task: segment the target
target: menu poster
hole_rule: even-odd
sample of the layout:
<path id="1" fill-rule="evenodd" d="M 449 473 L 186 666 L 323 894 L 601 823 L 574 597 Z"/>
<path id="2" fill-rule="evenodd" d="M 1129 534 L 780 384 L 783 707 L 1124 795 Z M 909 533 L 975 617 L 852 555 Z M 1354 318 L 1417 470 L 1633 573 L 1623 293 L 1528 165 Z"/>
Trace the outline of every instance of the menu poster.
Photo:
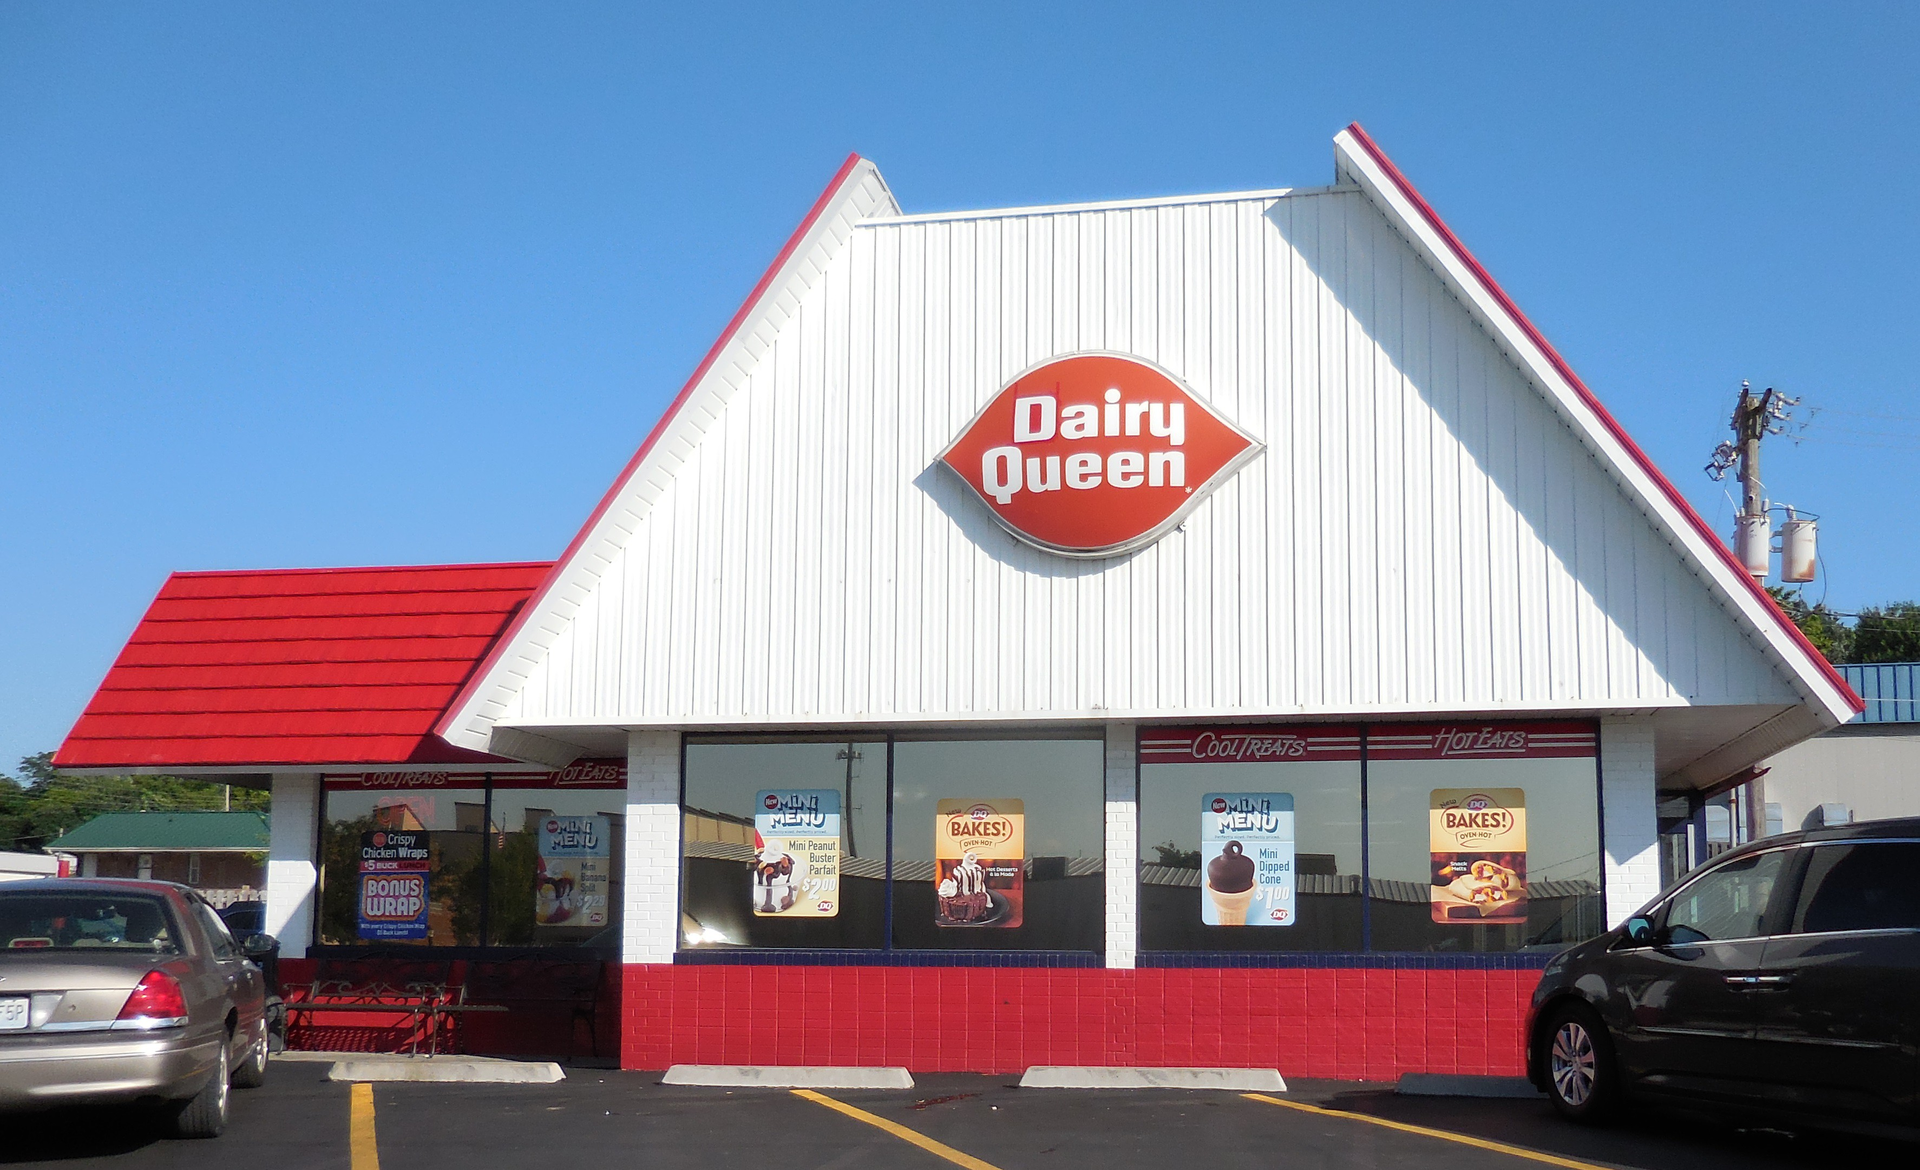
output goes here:
<path id="1" fill-rule="evenodd" d="M 357 936 L 364 940 L 425 940 L 428 935 L 428 873 L 430 866 L 429 834 L 424 831 L 404 831 L 381 829 L 361 833 L 357 911 Z"/>
<path id="2" fill-rule="evenodd" d="M 1201 854 L 1205 871 L 1200 906 L 1203 924 L 1215 926 L 1290 926 L 1296 922 L 1294 800 L 1289 793 L 1208 793 L 1202 797 Z"/>
<path id="3" fill-rule="evenodd" d="M 944 927 L 1016 928 L 1022 924 L 1024 909 L 1024 801 L 1016 799 L 943 799 L 936 802 L 935 855 L 936 925 Z"/>
<path id="4" fill-rule="evenodd" d="M 609 820 L 606 816 L 548 816 L 539 822 L 539 859 L 534 881 L 534 921 L 537 928 L 579 927 L 598 928 L 609 924 L 610 845 Z"/>
<path id="5" fill-rule="evenodd" d="M 754 807 L 755 859 L 752 864 L 753 914 L 762 917 L 836 917 L 840 909 L 841 823 L 841 793 L 833 789 L 778 789 L 757 792 Z"/>
<path id="6" fill-rule="evenodd" d="M 1450 924 L 1524 924 L 1527 914 L 1525 793 L 1520 788 L 1432 789 L 1430 802 L 1431 910 L 1434 922 Z"/>

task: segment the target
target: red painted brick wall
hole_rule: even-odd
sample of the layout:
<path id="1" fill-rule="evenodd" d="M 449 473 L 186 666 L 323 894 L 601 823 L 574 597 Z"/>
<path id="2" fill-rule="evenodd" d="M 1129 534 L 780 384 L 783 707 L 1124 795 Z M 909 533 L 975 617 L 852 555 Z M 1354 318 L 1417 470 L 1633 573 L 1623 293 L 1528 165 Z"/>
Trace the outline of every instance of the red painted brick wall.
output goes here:
<path id="1" fill-rule="evenodd" d="M 1519 1075 L 1522 1071 L 1521 1026 L 1538 971 L 1347 969 L 1091 969 L 665 965 L 626 966 L 621 1063 L 628 1068 L 661 1070 L 674 1063 L 900 1065 L 917 1072 L 1017 1073 L 1034 1064 L 1275 1067 L 1290 1076 L 1386 1080 L 1407 1072 Z"/>

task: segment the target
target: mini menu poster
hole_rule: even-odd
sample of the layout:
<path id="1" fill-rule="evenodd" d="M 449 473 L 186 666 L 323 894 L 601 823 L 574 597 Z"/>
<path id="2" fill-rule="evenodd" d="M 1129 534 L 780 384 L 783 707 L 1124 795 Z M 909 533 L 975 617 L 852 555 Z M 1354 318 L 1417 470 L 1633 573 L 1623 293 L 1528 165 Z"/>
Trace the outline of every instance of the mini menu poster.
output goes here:
<path id="1" fill-rule="evenodd" d="M 609 818 L 605 816 L 548 816 L 539 823 L 539 859 L 534 881 L 534 921 L 537 928 L 572 927 L 605 927 L 609 920 L 610 848 Z"/>
<path id="2" fill-rule="evenodd" d="M 1434 922 L 1452 924 L 1523 924 L 1527 918 L 1526 821 L 1524 790 L 1518 788 L 1432 789 L 1430 805 L 1431 909 Z"/>
<path id="3" fill-rule="evenodd" d="M 757 916 L 800 917 L 836 917 L 840 908 L 842 818 L 841 793 L 835 789 L 763 790 L 756 794 L 754 821 L 756 859 L 752 864 L 753 913 Z"/>
<path id="4" fill-rule="evenodd" d="M 1290 926 L 1296 921 L 1294 800 L 1289 793 L 1208 793 L 1202 797 L 1201 850 L 1204 878 L 1201 894 L 1202 923 L 1215 926 Z"/>
<path id="5" fill-rule="evenodd" d="M 390 940 L 425 940 L 428 936 L 428 881 L 430 864 L 429 837 L 427 831 L 379 829 L 361 833 L 357 930 L 359 939 Z"/>
<path id="6" fill-rule="evenodd" d="M 935 913 L 937 926 L 1011 928 L 1022 925 L 1024 909 L 1024 801 L 1016 799 L 944 799 L 937 801 L 934 851 Z"/>

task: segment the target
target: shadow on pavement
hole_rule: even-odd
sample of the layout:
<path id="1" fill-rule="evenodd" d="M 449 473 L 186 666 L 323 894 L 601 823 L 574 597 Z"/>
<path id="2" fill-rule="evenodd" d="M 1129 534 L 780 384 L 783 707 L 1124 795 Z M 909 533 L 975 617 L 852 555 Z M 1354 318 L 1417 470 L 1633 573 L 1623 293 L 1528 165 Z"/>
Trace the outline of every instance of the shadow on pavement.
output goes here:
<path id="1" fill-rule="evenodd" d="M 13 1114 L 5 1118 L 6 1139 L 0 1142 L 0 1164 L 122 1156 L 167 1139 L 165 1119 L 155 1108 L 123 1105 L 119 1106 L 69 1106 L 42 1113 Z"/>
<path id="2" fill-rule="evenodd" d="M 1588 1128 L 1565 1121 L 1544 1101 L 1402 1097 L 1389 1088 L 1356 1090 L 1348 1086 L 1317 1095 L 1303 1083 L 1300 1097 L 1331 1108 L 1470 1135 L 1574 1159 L 1601 1162 L 1644 1170 L 1728 1170 L 1753 1167 L 1847 1166 L 1861 1168 L 1914 1163 L 1920 1156 L 1914 1145 L 1897 1141 L 1829 1132 L 1776 1130 L 1713 1115 L 1667 1110 L 1638 1109 L 1607 1125 Z"/>

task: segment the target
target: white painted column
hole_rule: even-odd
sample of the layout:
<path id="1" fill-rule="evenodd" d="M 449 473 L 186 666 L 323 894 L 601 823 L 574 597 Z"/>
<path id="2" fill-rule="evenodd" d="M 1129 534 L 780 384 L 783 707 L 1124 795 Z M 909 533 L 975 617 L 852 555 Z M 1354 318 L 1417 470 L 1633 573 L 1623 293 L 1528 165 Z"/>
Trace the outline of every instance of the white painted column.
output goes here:
<path id="1" fill-rule="evenodd" d="M 1107 723 L 1105 741 L 1105 799 L 1106 967 L 1131 970 L 1136 964 L 1138 929 L 1138 805 L 1136 724 L 1129 721 Z"/>
<path id="2" fill-rule="evenodd" d="M 1651 717 L 1603 719 L 1600 731 L 1600 763 L 1602 779 L 1604 857 L 1608 927 L 1616 926 L 1661 891 L 1656 804 L 1655 735 Z"/>
<path id="3" fill-rule="evenodd" d="M 681 869 L 680 733 L 668 731 L 635 731 L 629 733 L 623 921 L 623 958 L 625 963 L 672 963 L 679 936 L 679 885 Z"/>
<path id="4" fill-rule="evenodd" d="M 279 940 L 281 957 L 304 958 L 314 936 L 317 875 L 316 857 L 321 778 L 316 774 L 273 774 L 269 826 L 269 856 L 267 865 L 265 931 Z"/>

